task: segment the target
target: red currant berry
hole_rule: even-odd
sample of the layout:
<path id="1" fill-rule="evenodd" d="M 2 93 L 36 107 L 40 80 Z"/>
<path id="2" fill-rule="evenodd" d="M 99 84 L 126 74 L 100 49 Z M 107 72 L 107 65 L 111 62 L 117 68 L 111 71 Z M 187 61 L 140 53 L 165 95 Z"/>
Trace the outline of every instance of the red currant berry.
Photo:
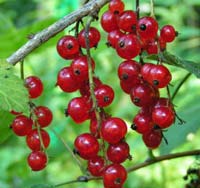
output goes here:
<path id="1" fill-rule="evenodd" d="M 101 25 L 103 29 L 107 32 L 110 32 L 114 30 L 117 30 L 118 28 L 117 22 L 118 16 L 110 11 L 106 11 L 106 13 L 105 11 L 101 18 Z"/>
<path id="2" fill-rule="evenodd" d="M 157 148 L 161 143 L 163 135 L 162 137 L 162 131 L 160 130 L 156 130 L 152 129 L 150 132 L 146 132 L 142 137 L 143 141 L 148 148 L 153 149 Z"/>
<path id="3" fill-rule="evenodd" d="M 127 126 L 125 122 L 122 119 L 114 117 L 110 117 L 112 118 L 109 118 L 103 122 L 101 128 L 101 132 L 102 138 L 106 141 L 111 144 L 115 144 L 119 142 L 122 138 L 123 139 L 127 131 Z"/>
<path id="4" fill-rule="evenodd" d="M 118 164 L 112 164 L 108 166 L 107 166 L 103 174 L 103 179 L 104 187 L 113 188 L 120 188 L 122 187 L 124 183 L 127 178 L 127 172 L 126 170 L 122 165 Z"/>
<path id="5" fill-rule="evenodd" d="M 43 90 L 43 86 L 42 82 L 38 77 L 34 76 L 28 76 L 30 77 L 26 77 L 25 80 L 25 85 L 28 89 L 29 93 L 29 97 L 32 98 L 36 98 L 40 96 L 42 94 Z"/>
<path id="6" fill-rule="evenodd" d="M 130 93 L 132 89 L 132 88 L 141 83 L 141 79 L 138 77 L 134 77 L 132 80 L 128 81 L 124 80 L 120 80 L 120 84 L 121 88 L 125 93 L 130 94 Z"/>
<path id="7" fill-rule="evenodd" d="M 66 36 L 62 36 L 64 37 L 60 38 L 57 44 L 57 51 L 60 56 L 65 59 L 72 59 L 78 56 L 79 54 L 79 45 L 78 41 L 75 37 L 68 35 Z"/>
<path id="8" fill-rule="evenodd" d="M 134 130 L 141 134 L 145 134 L 147 132 L 151 131 L 154 125 L 153 121 L 152 120 L 151 114 L 149 113 L 143 113 L 141 112 L 139 113 L 134 117 L 133 122 L 134 123 L 133 126 L 134 124 L 133 128 Z"/>
<path id="9" fill-rule="evenodd" d="M 130 150 L 129 145 L 125 142 L 120 142 L 115 144 L 109 145 L 109 146 L 107 150 L 107 156 L 110 161 L 114 163 L 120 163 L 124 162 L 128 157 L 129 159 L 130 153 L 129 155 Z"/>
<path id="10" fill-rule="evenodd" d="M 69 102 L 67 110 L 67 114 L 65 115 L 69 115 L 72 118 L 74 122 L 78 123 L 82 123 L 83 122 L 89 118 L 89 113 L 91 109 L 92 106 L 90 100 L 86 97 L 78 97 L 74 98 Z"/>
<path id="11" fill-rule="evenodd" d="M 16 117 L 13 121 L 11 125 L 12 129 L 16 135 L 21 136 L 26 136 L 32 129 L 33 121 L 29 118 L 28 117 L 23 115 L 20 115 Z"/>
<path id="12" fill-rule="evenodd" d="M 45 153 L 41 151 L 32 151 L 29 155 L 27 159 L 28 163 L 28 164 L 34 172 L 35 171 L 39 171 L 45 168 L 47 163 L 47 157 Z"/>
<path id="13" fill-rule="evenodd" d="M 168 42 L 172 42 L 175 38 L 177 34 L 173 26 L 169 25 L 166 25 L 162 27 L 160 33 L 160 37 L 161 37 L 163 41 Z"/>
<path id="14" fill-rule="evenodd" d="M 74 76 L 75 74 L 76 79 L 78 82 L 82 82 L 86 80 L 88 80 L 88 61 L 87 56 L 79 56 L 79 57 L 74 59 L 72 62 L 71 66 Z M 92 69 L 93 71 L 95 67 L 95 63 L 93 59 L 91 59 Z"/>
<path id="15" fill-rule="evenodd" d="M 84 133 L 80 135 L 75 139 L 74 144 L 75 147 L 78 152 L 82 158 L 87 160 L 97 156 L 99 149 L 99 144 L 96 138 L 90 134 L 88 133 Z"/>
<path id="16" fill-rule="evenodd" d="M 103 84 L 101 85 L 95 89 L 95 95 L 97 102 L 98 106 L 101 107 L 105 107 L 111 104 L 114 98 L 114 92 L 113 90 L 110 86 Z"/>
<path id="17" fill-rule="evenodd" d="M 142 66 L 141 71 L 141 75 L 143 79 L 147 81 L 149 77 L 149 73 L 152 67 L 154 67 L 154 64 L 150 63 L 146 63 Z"/>
<path id="18" fill-rule="evenodd" d="M 72 68 L 70 67 L 65 67 L 63 68 L 59 71 L 59 72 L 57 76 L 57 82 L 56 86 L 57 84 L 61 89 L 62 91 L 67 92 L 73 92 L 79 89 L 80 85 L 80 84 L 77 80 L 74 74 L 73 73 Z"/>
<path id="19" fill-rule="evenodd" d="M 97 138 L 100 138 L 100 134 L 98 128 L 98 124 L 97 120 L 93 118 L 93 119 L 90 120 L 90 130 L 91 134 Z"/>
<path id="20" fill-rule="evenodd" d="M 18 112 L 14 110 L 11 110 L 10 112 L 11 114 L 16 116 L 21 115 L 22 115 L 23 112 Z"/>
<path id="21" fill-rule="evenodd" d="M 109 32 L 107 37 L 108 45 L 114 47 L 112 48 L 116 48 L 116 47 L 118 43 L 119 38 L 125 34 L 123 33 L 119 30 L 114 30 L 110 32 Z"/>
<path id="22" fill-rule="evenodd" d="M 158 88 L 163 88 L 167 86 L 170 82 L 172 78 L 170 71 L 165 66 L 161 65 L 154 65 L 149 72 L 149 75 L 147 79 L 148 82 Z"/>
<path id="23" fill-rule="evenodd" d="M 127 11 L 122 12 L 119 17 L 118 21 L 118 25 L 119 29 L 120 29 L 126 32 L 131 32 L 135 33 L 136 29 L 137 20 L 137 16 L 135 12 L 131 10 L 125 10 Z"/>
<path id="24" fill-rule="evenodd" d="M 156 37 L 158 29 L 158 24 L 156 20 L 154 18 L 150 17 L 143 17 L 139 19 L 137 26 L 137 30 L 139 34 L 141 39 L 154 39 Z"/>
<path id="25" fill-rule="evenodd" d="M 163 129 L 168 127 L 172 125 L 174 123 L 175 119 L 175 114 L 173 109 L 169 107 L 163 106 L 159 106 L 161 107 L 157 107 L 153 109 L 152 114 L 152 118 L 155 124 L 156 124 L 161 128 Z"/>
<path id="26" fill-rule="evenodd" d="M 89 40 L 89 46 L 90 48 L 95 47 L 97 47 L 97 45 L 100 40 L 101 36 L 100 37 L 100 32 L 95 28 L 94 27 L 90 27 L 89 30 L 88 34 Z M 83 31 L 82 29 L 78 35 L 78 39 L 79 43 L 82 48 L 86 48 L 86 33 L 84 28 Z"/>
<path id="27" fill-rule="evenodd" d="M 123 36 L 119 38 L 118 44 L 116 48 L 117 52 L 119 56 L 125 59 L 131 59 L 135 57 L 140 54 L 141 48 L 140 43 L 138 39 L 135 35 L 131 34 L 126 34 L 128 35 L 123 35 Z"/>
<path id="28" fill-rule="evenodd" d="M 37 122 L 41 127 L 45 127 L 49 125 L 51 122 L 53 118 L 53 115 L 50 109 L 44 106 L 39 106 L 35 108 L 34 111 L 35 114 L 37 118 Z"/>
<path id="29" fill-rule="evenodd" d="M 123 1 L 119 0 L 111 0 L 109 4 L 109 11 L 110 11 L 115 14 L 121 14 L 124 10 L 124 5 Z"/>
<path id="30" fill-rule="evenodd" d="M 158 90 L 157 90 L 150 85 L 151 84 L 143 83 L 144 84 L 140 83 L 142 84 L 137 85 L 131 89 L 130 96 L 133 103 L 137 106 L 141 107 L 145 106 L 152 105 L 155 103 L 158 98 L 159 94 Z"/>
<path id="31" fill-rule="evenodd" d="M 147 43 L 146 48 L 146 50 L 148 54 L 158 54 L 158 42 L 155 40 L 151 40 Z"/>
<path id="32" fill-rule="evenodd" d="M 104 159 L 102 157 L 98 156 L 95 157 L 91 159 L 89 159 L 88 164 L 88 169 L 91 174 L 91 175 L 96 176 L 102 176 L 104 168 Z"/>
<path id="33" fill-rule="evenodd" d="M 29 133 L 26 138 L 26 142 L 29 148 L 34 151 L 38 151 L 42 149 L 42 144 L 43 142 L 43 145 L 46 149 L 49 146 L 50 142 L 50 138 L 49 134 L 45 131 L 46 130 L 40 129 L 41 139 L 42 139 L 40 142 L 40 138 L 39 133 L 37 129 L 34 129 L 30 132 Z M 42 140 L 42 143 L 41 142 Z"/>
<path id="34" fill-rule="evenodd" d="M 126 81 L 130 83 L 131 81 L 135 80 L 135 78 L 139 76 L 141 67 L 141 65 L 135 61 L 131 60 L 128 60 L 123 62 L 119 65 L 118 70 L 118 76 L 120 80 L 122 80 Z"/>

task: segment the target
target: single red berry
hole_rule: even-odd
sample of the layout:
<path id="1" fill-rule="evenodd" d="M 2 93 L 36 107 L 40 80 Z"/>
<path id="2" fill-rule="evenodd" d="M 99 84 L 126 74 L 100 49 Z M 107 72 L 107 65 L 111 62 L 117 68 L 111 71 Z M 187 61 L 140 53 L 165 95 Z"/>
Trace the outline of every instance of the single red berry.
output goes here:
<path id="1" fill-rule="evenodd" d="M 170 82 L 172 78 L 170 71 L 163 65 L 155 65 L 150 69 L 148 78 L 145 80 L 147 81 L 151 84 L 158 88 L 163 88 L 167 86 Z"/>
<path id="2" fill-rule="evenodd" d="M 114 31 L 109 32 L 107 37 L 108 45 L 112 46 L 113 48 L 117 48 L 115 47 L 119 44 L 118 43 L 119 38 L 123 36 L 125 34 L 123 33 L 118 29 L 116 30 L 112 30 Z"/>
<path id="3" fill-rule="evenodd" d="M 79 89 L 80 85 L 80 84 L 77 80 L 74 74 L 73 73 L 72 68 L 70 67 L 65 67 L 63 68 L 59 71 L 59 72 L 57 76 L 57 82 L 56 86 L 57 84 L 61 89 L 62 91 L 67 92 L 73 92 Z"/>
<path id="4" fill-rule="evenodd" d="M 26 138 L 26 142 L 29 148 L 34 151 L 38 151 L 42 149 L 42 143 L 43 141 L 43 145 L 46 149 L 49 146 L 50 142 L 50 138 L 49 133 L 42 129 L 40 129 L 40 134 L 39 136 L 39 133 L 37 129 L 34 129 L 30 132 L 29 133 Z M 40 140 L 40 136 L 41 135 L 41 139 L 43 140 Z"/>
<path id="5" fill-rule="evenodd" d="M 75 75 L 76 79 L 78 82 L 82 82 L 86 80 L 88 80 L 88 66 L 89 68 L 87 56 L 80 56 L 76 58 L 72 61 L 71 67 L 74 75 Z M 93 71 L 95 67 L 95 63 L 93 59 L 91 59 L 92 69 Z"/>
<path id="6" fill-rule="evenodd" d="M 137 26 L 137 30 L 141 39 L 154 39 L 156 37 L 158 29 L 158 24 L 156 20 L 154 18 L 150 17 L 143 17 L 139 19 L 138 22 Z"/>
<path id="7" fill-rule="evenodd" d="M 95 157 L 88 160 L 88 171 L 92 174 L 90 175 L 97 176 L 102 176 L 104 168 L 104 159 L 102 157 L 98 156 Z"/>
<path id="8" fill-rule="evenodd" d="M 115 144 L 119 142 L 119 141 L 125 137 L 127 130 L 127 126 L 125 122 L 121 119 L 116 117 L 111 117 L 104 121 L 101 126 L 101 132 L 102 138 L 106 141 L 111 144 Z"/>
<path id="9" fill-rule="evenodd" d="M 110 11 L 115 14 L 121 14 L 124 10 L 124 5 L 123 1 L 119 0 L 111 0 L 109 4 L 109 11 Z"/>
<path id="10" fill-rule="evenodd" d="M 132 101 L 136 106 L 140 106 L 140 107 L 144 106 L 153 105 L 156 101 L 157 100 L 159 95 L 159 91 L 149 84 L 147 83 L 145 83 L 141 84 L 143 83 L 139 84 L 132 88 L 131 93 L 130 91 L 130 96 Z"/>
<path id="11" fill-rule="evenodd" d="M 123 30 L 125 32 L 131 32 L 135 33 L 136 31 L 137 17 L 136 12 L 135 12 L 131 10 L 125 10 L 127 11 L 123 11 L 120 15 L 118 21 L 118 25 L 119 29 Z"/>
<path id="12" fill-rule="evenodd" d="M 100 37 L 100 32 L 94 27 L 90 27 L 89 30 L 88 34 L 89 42 L 89 46 L 90 48 L 95 47 L 97 47 L 97 45 L 100 40 L 101 36 Z M 86 33 L 84 28 L 83 31 L 82 29 L 78 35 L 78 39 L 79 43 L 82 48 L 86 48 Z"/>
<path id="13" fill-rule="evenodd" d="M 72 59 L 78 56 L 79 54 L 79 45 L 78 41 L 74 36 L 68 35 L 66 36 L 64 36 L 60 38 L 57 44 L 57 51 L 60 56 L 65 59 Z"/>
<path id="14" fill-rule="evenodd" d="M 67 109 L 67 114 L 65 115 L 69 115 L 72 118 L 74 122 L 78 123 L 82 123 L 83 122 L 89 118 L 89 113 L 92 107 L 92 106 L 90 101 L 91 100 L 86 97 L 75 97 L 77 98 L 73 98 L 69 103 Z"/>
<path id="15" fill-rule="evenodd" d="M 16 117 L 13 121 L 11 125 L 13 131 L 16 135 L 21 136 L 26 136 L 32 129 L 33 122 L 32 119 L 28 118 L 29 117 L 22 115 L 20 115 Z"/>
<path id="16" fill-rule="evenodd" d="M 34 172 L 35 171 L 39 171 L 45 168 L 47 163 L 47 157 L 45 153 L 41 151 L 32 151 L 29 155 L 27 159 L 28 163 L 28 164 Z"/>
<path id="17" fill-rule="evenodd" d="M 107 32 L 111 32 L 111 31 L 119 29 L 118 28 L 117 21 L 118 17 L 119 16 L 115 14 L 110 11 L 105 11 L 107 12 L 104 12 L 101 18 L 101 25 L 103 29 Z"/>
<path id="18" fill-rule="evenodd" d="M 80 135 L 75 139 L 74 144 L 75 147 L 78 152 L 82 158 L 87 160 L 97 156 L 99 149 L 99 144 L 96 138 L 90 134 L 88 133 L 84 133 Z"/>
<path id="19" fill-rule="evenodd" d="M 50 109 L 44 106 L 39 106 L 35 108 L 34 111 L 35 114 L 37 118 L 37 122 L 41 127 L 45 127 L 49 125 L 51 122 L 53 118 L 53 115 Z"/>
<path id="20" fill-rule="evenodd" d="M 157 107 L 153 109 L 152 114 L 152 118 L 155 124 L 159 126 L 159 127 L 163 129 L 166 128 L 170 127 L 173 124 L 175 120 L 175 115 L 174 111 L 171 107 L 163 106 L 159 106 L 161 107 Z"/>
<path id="21" fill-rule="evenodd" d="M 139 133 L 141 134 L 145 134 L 147 132 L 151 131 L 154 126 L 154 122 L 152 120 L 151 113 L 144 113 L 140 112 L 134 117 L 133 121 L 134 125 L 133 123 L 133 129 Z"/>
<path id="22" fill-rule="evenodd" d="M 123 36 L 119 38 L 118 44 L 116 48 L 117 52 L 118 55 L 123 58 L 126 59 L 130 60 L 131 59 L 135 57 L 140 54 L 141 48 L 140 43 L 138 39 L 135 35 L 131 34 L 126 34 L 128 35 L 123 35 Z"/>
<path id="23" fill-rule="evenodd" d="M 100 107 L 105 107 L 111 104 L 114 98 L 114 93 L 113 89 L 110 86 L 103 84 L 101 85 L 94 90 L 96 91 L 94 91 L 97 102 L 97 105 Z"/>
<path id="24" fill-rule="evenodd" d="M 148 54 L 158 54 L 158 42 L 155 40 L 153 39 L 149 41 L 146 46 L 146 50 Z"/>
<path id="25" fill-rule="evenodd" d="M 153 149 L 157 148 L 161 143 L 163 135 L 162 137 L 162 131 L 158 129 L 159 130 L 154 130 L 153 128 L 150 132 L 146 132 L 142 137 L 143 141 L 148 148 Z"/>
<path id="26" fill-rule="evenodd" d="M 161 37 L 163 41 L 168 42 L 172 42 L 175 38 L 177 34 L 177 33 L 174 28 L 174 27 L 170 25 L 166 25 L 162 27 L 160 31 L 160 37 Z"/>
<path id="27" fill-rule="evenodd" d="M 146 63 L 142 66 L 141 71 L 141 75 L 143 79 L 147 81 L 149 77 L 149 73 L 152 67 L 154 67 L 154 64 L 150 63 Z"/>
<path id="28" fill-rule="evenodd" d="M 113 188 L 122 188 L 122 187 L 124 183 L 127 178 L 127 172 L 126 170 L 122 165 L 118 164 L 112 164 L 108 166 L 107 166 L 105 170 L 104 169 L 103 178 L 104 187 Z"/>
<path id="29" fill-rule="evenodd" d="M 107 156 L 110 161 L 114 163 L 120 163 L 124 162 L 128 157 L 129 159 L 130 154 L 130 150 L 129 145 L 125 142 L 123 141 L 115 144 L 109 145 L 108 149 L 107 150 Z"/>
<path id="30" fill-rule="evenodd" d="M 141 65 L 137 62 L 132 60 L 128 60 L 123 62 L 119 65 L 118 70 L 118 76 L 120 80 L 123 80 L 129 82 L 129 83 L 136 79 L 136 77 L 138 77 L 140 73 Z"/>
<path id="31" fill-rule="evenodd" d="M 36 98 L 38 97 L 42 94 L 43 90 L 43 84 L 42 82 L 38 77 L 34 76 L 28 76 L 30 77 L 26 77 L 25 80 L 25 87 L 27 87 L 29 92 L 29 97 L 32 98 Z"/>
<path id="32" fill-rule="evenodd" d="M 120 80 L 120 84 L 121 88 L 125 93 L 130 94 L 130 93 L 132 89 L 132 88 L 141 83 L 141 79 L 138 77 L 133 77 L 132 80 L 128 79 L 130 81 L 124 80 Z"/>

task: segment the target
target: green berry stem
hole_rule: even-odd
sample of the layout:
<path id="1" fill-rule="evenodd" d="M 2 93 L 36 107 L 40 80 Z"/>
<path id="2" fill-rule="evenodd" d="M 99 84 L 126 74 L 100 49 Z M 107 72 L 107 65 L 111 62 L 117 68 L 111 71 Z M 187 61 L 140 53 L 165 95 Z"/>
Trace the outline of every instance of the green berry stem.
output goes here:
<path id="1" fill-rule="evenodd" d="M 148 154 L 149 158 L 146 160 L 150 160 L 155 159 L 155 156 L 152 149 L 148 149 Z"/>
<path id="2" fill-rule="evenodd" d="M 47 154 L 46 148 L 45 148 L 42 137 L 41 132 L 40 126 L 38 125 L 36 121 L 35 122 L 35 126 L 36 126 L 39 137 L 40 143 L 41 143 L 42 151 L 44 151 L 45 154 Z"/>
<path id="3" fill-rule="evenodd" d="M 140 1 L 138 0 L 136 0 L 136 8 L 137 20 L 138 20 L 140 16 L 139 12 L 140 14 L 140 9 L 139 4 L 140 6 Z"/>
<path id="4" fill-rule="evenodd" d="M 53 129 L 50 130 L 55 134 L 55 135 L 62 143 L 67 150 L 71 155 L 72 157 L 79 167 L 82 173 L 85 174 L 86 170 L 85 172 L 85 169 L 79 160 L 73 152 L 70 147 L 58 133 Z"/>
<path id="5" fill-rule="evenodd" d="M 178 92 L 182 86 L 188 79 L 191 75 L 191 73 L 187 73 L 180 82 L 175 89 L 171 97 L 171 101 L 173 101 L 176 96 Z"/>
<path id="6" fill-rule="evenodd" d="M 24 79 L 24 60 L 20 61 L 20 76 L 23 81 Z"/>
<path id="7" fill-rule="evenodd" d="M 151 17 L 155 18 L 154 4 L 154 0 L 150 0 L 151 13 L 150 14 Z"/>

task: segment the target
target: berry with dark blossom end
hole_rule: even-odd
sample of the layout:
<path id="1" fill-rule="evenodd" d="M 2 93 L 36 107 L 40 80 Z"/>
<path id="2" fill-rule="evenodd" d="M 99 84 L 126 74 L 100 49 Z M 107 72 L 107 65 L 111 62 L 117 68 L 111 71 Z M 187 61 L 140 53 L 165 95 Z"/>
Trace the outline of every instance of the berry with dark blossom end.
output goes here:
<path id="1" fill-rule="evenodd" d="M 162 40 L 166 42 L 170 42 L 174 41 L 175 37 L 177 36 L 177 32 L 176 31 L 172 25 L 166 25 L 162 27 L 160 31 L 160 36 Z"/>
<path id="2" fill-rule="evenodd" d="M 119 38 L 125 34 L 123 33 L 118 29 L 116 30 L 112 30 L 114 31 L 109 32 L 107 37 L 108 45 L 114 47 L 112 48 L 116 48 L 116 47 L 118 43 Z"/>
<path id="3" fill-rule="evenodd" d="M 101 25 L 103 29 L 107 32 L 110 32 L 118 29 L 117 21 L 118 17 L 119 16 L 110 11 L 105 11 L 107 12 L 104 12 L 101 18 Z"/>
<path id="4" fill-rule="evenodd" d="M 94 90 L 96 91 L 94 91 L 97 102 L 97 105 L 100 107 L 105 107 L 111 104 L 114 98 L 114 93 L 113 89 L 110 86 L 103 84 L 101 85 Z"/>
<path id="5" fill-rule="evenodd" d="M 99 149 L 99 144 L 96 138 L 92 135 L 88 133 L 84 133 L 80 135 L 75 139 L 74 144 L 75 147 L 79 154 L 82 158 L 87 160 L 97 156 Z"/>
<path id="6" fill-rule="evenodd" d="M 91 111 L 92 105 L 90 99 L 87 97 L 75 97 L 77 98 L 73 98 L 68 104 L 67 111 L 67 115 L 68 115 L 72 118 L 74 122 L 79 123 L 81 123 L 88 119 L 89 119 L 89 112 Z"/>
<path id="7" fill-rule="evenodd" d="M 141 39 L 146 39 L 144 40 L 150 39 L 154 39 L 156 37 L 158 30 L 158 24 L 156 20 L 154 18 L 150 17 L 143 17 L 139 19 L 137 25 L 137 30 L 139 35 Z"/>
<path id="8" fill-rule="evenodd" d="M 67 35 L 62 37 L 61 37 L 58 42 L 57 45 L 57 51 L 60 56 L 65 59 L 72 59 L 78 56 L 79 54 L 79 48 L 80 48 L 78 40 L 73 36 L 69 35 Z"/>
<path id="9" fill-rule="evenodd" d="M 43 90 L 43 84 L 41 80 L 40 81 L 39 77 L 33 76 L 28 76 L 30 77 L 26 77 L 24 81 L 25 81 L 25 87 L 29 88 L 28 89 L 29 95 L 29 97 L 34 99 L 38 97 L 42 94 Z"/>
<path id="10" fill-rule="evenodd" d="M 24 115 L 20 115 L 16 117 L 15 118 L 12 123 L 11 126 L 14 133 L 19 136 L 26 136 L 32 129 L 33 122 L 32 119 L 31 119 Z"/>
<path id="11" fill-rule="evenodd" d="M 50 138 L 49 133 L 42 129 L 40 129 L 40 134 L 37 129 L 34 129 L 27 135 L 26 140 L 27 145 L 31 150 L 36 151 L 40 151 L 42 148 L 42 142 L 43 144 L 43 145 L 46 149 L 49 146 L 50 142 Z M 40 140 L 40 136 L 41 134 L 41 139 L 43 140 Z"/>
<path id="12" fill-rule="evenodd" d="M 71 66 L 74 76 L 75 75 L 77 83 L 78 82 L 82 82 L 86 80 L 88 80 L 88 68 L 89 70 L 88 60 L 87 56 L 80 56 L 76 58 L 72 61 Z M 92 70 L 94 71 L 95 65 L 95 63 L 93 59 L 91 59 Z"/>
<path id="13" fill-rule="evenodd" d="M 101 126 L 101 132 L 102 138 L 106 141 L 111 144 L 115 144 L 117 143 L 124 138 L 127 132 L 127 126 L 125 122 L 121 119 L 116 117 L 111 117 L 104 121 Z"/>
<path id="14" fill-rule="evenodd" d="M 98 43 L 100 40 L 101 36 L 99 31 L 94 27 L 90 27 L 88 32 L 89 44 L 89 48 L 96 47 Z M 86 32 L 84 28 L 83 31 L 82 29 L 78 35 L 78 41 L 80 45 L 82 48 L 86 48 Z"/>
<path id="15" fill-rule="evenodd" d="M 125 32 L 129 32 L 136 33 L 136 31 L 137 17 L 136 12 L 135 12 L 131 10 L 125 10 L 127 11 L 123 11 L 120 15 L 118 21 L 118 25 L 119 29 L 124 31 Z"/>
<path id="16" fill-rule="evenodd" d="M 133 79 L 128 81 L 124 80 L 120 80 L 120 84 L 121 88 L 125 93 L 130 94 L 130 93 L 132 89 L 132 88 L 141 83 L 141 79 L 138 77 L 133 77 Z"/>
<path id="17" fill-rule="evenodd" d="M 124 10 L 124 5 L 123 1 L 119 0 L 111 0 L 109 4 L 109 11 L 110 11 L 115 14 L 121 14 Z"/>
<path id="18" fill-rule="evenodd" d="M 120 188 L 122 187 L 124 183 L 127 178 L 127 172 L 126 170 L 122 165 L 118 164 L 110 164 L 112 165 L 108 165 L 104 171 L 103 175 L 103 179 L 104 187 L 113 188 Z"/>
<path id="19" fill-rule="evenodd" d="M 73 71 L 71 67 L 66 67 L 62 68 L 59 72 L 57 76 L 57 81 L 56 85 L 59 86 L 62 91 L 67 92 L 73 92 L 79 89 L 80 87 L 80 82 L 78 82 L 78 81 L 73 73 Z"/>
<path id="20" fill-rule="evenodd" d="M 34 110 L 34 112 L 37 118 L 37 123 L 42 127 L 47 127 L 51 122 L 53 118 L 53 115 L 50 109 L 44 106 L 37 106 Z"/>
<path id="21" fill-rule="evenodd" d="M 39 171 L 45 168 L 47 163 L 47 157 L 45 153 L 41 151 L 32 151 L 29 155 L 27 159 L 28 163 L 28 164 L 34 172 L 35 171 Z"/>
<path id="22" fill-rule="evenodd" d="M 143 134 L 142 137 L 143 141 L 148 148 L 152 149 L 156 149 L 161 143 L 163 135 L 162 134 L 162 130 L 158 129 L 154 130 L 153 128 L 152 130 Z"/>
<path id="23" fill-rule="evenodd" d="M 107 156 L 110 161 L 114 163 L 120 163 L 124 162 L 128 157 L 129 159 L 130 154 L 130 150 L 129 146 L 125 141 L 121 141 L 121 142 L 114 144 L 110 144 L 107 150 Z"/>
<path id="24" fill-rule="evenodd" d="M 141 46 L 139 41 L 137 37 L 133 34 L 126 34 L 128 35 L 123 35 L 123 36 L 119 38 L 117 48 L 116 46 L 117 53 L 120 57 L 125 59 L 129 60 L 135 57 L 139 54 L 141 50 Z"/>
<path id="25" fill-rule="evenodd" d="M 104 160 L 102 157 L 98 156 L 94 157 L 88 160 L 88 171 L 92 174 L 90 175 L 97 176 L 102 176 L 105 165 Z"/>

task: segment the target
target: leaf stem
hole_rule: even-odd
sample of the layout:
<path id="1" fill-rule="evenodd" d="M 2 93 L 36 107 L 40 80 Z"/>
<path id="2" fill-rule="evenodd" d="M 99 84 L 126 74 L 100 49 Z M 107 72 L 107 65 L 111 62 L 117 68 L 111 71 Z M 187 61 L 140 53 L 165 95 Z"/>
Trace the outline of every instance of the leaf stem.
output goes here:
<path id="1" fill-rule="evenodd" d="M 182 86 L 187 80 L 191 75 L 191 73 L 187 73 L 183 78 L 179 84 L 177 86 L 171 97 L 171 101 L 173 101 L 176 96 L 178 92 Z"/>
<path id="2" fill-rule="evenodd" d="M 24 80 L 24 60 L 20 61 L 20 75 L 22 80 Z"/>
<path id="3" fill-rule="evenodd" d="M 155 18 L 154 4 L 154 0 L 150 0 L 151 13 L 150 14 L 151 17 Z"/>

